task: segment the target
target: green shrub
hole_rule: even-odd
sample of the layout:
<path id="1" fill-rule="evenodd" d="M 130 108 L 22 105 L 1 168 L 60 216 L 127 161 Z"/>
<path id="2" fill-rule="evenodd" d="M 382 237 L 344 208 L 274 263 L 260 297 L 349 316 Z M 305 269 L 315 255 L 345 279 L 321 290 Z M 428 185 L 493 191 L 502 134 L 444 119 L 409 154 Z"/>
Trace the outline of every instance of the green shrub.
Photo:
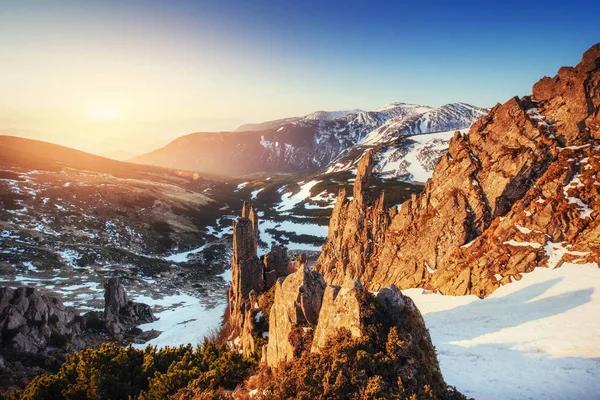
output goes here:
<path id="1" fill-rule="evenodd" d="M 26 400 L 63 399 L 75 400 L 92 399 L 107 400 L 130 399 L 164 399 L 175 394 L 191 382 L 192 389 L 218 392 L 221 388 L 232 389 L 245 378 L 255 365 L 252 361 L 244 358 L 236 351 L 232 351 L 225 346 L 206 341 L 204 344 L 195 348 L 190 345 L 158 349 L 150 345 L 143 350 L 111 344 L 105 344 L 99 349 L 87 349 L 69 356 L 56 375 L 39 375 L 21 392 L 13 394 L 10 398 Z"/>

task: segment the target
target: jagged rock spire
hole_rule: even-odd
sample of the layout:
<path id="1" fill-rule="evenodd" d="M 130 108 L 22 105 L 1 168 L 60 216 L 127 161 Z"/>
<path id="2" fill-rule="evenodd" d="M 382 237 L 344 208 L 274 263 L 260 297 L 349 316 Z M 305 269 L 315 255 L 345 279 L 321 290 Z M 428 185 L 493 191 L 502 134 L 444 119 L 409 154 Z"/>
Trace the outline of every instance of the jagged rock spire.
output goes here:
<path id="1" fill-rule="evenodd" d="M 241 217 L 233 224 L 233 252 L 231 265 L 232 275 L 232 282 L 228 293 L 229 309 L 229 323 L 235 335 L 240 335 L 243 353 L 248 355 L 255 350 L 253 334 L 254 324 L 253 312 L 257 297 L 271 288 L 279 277 L 283 277 L 289 275 L 289 259 L 285 248 L 277 245 L 273 245 L 270 252 L 265 255 L 261 261 L 257 255 L 259 236 L 258 217 L 254 209 L 248 202 L 243 202 Z"/>
<path id="2" fill-rule="evenodd" d="M 292 335 L 303 337 L 308 330 L 314 328 L 318 321 L 323 295 L 326 285 L 322 277 L 319 273 L 312 271 L 305 265 L 301 265 L 294 273 L 283 279 L 278 280 L 276 284 L 275 299 L 269 317 L 269 342 L 263 356 L 263 362 L 274 367 L 282 361 L 291 360 L 297 357 L 297 344 L 293 344 Z"/>
<path id="3" fill-rule="evenodd" d="M 369 149 L 360 159 L 357 169 L 353 193 L 354 199 L 360 204 L 368 203 L 371 200 L 370 197 L 369 185 L 374 164 L 374 158 L 373 149 Z"/>
<path id="4" fill-rule="evenodd" d="M 345 188 L 340 190 L 330 220 L 328 239 L 316 264 L 315 269 L 324 275 L 329 283 L 338 285 L 343 284 L 347 275 L 365 282 L 369 281 L 374 268 L 370 266 L 380 249 L 375 244 L 382 240 L 393 214 L 384 209 L 384 193 L 374 198 L 369 187 L 374 161 L 373 151 L 369 150 L 364 154 L 359 163 L 353 190 L 354 198 L 349 201 L 346 196 Z"/>

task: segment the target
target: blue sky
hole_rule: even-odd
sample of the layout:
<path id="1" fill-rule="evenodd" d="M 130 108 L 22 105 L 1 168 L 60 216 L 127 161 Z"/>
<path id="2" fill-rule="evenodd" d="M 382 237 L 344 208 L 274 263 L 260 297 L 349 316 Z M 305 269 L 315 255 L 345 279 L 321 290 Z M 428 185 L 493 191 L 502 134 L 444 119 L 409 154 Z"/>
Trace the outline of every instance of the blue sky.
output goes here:
<path id="1" fill-rule="evenodd" d="M 40 130 L 31 120 L 43 121 L 44 126 L 66 133 L 68 124 L 103 123 L 137 124 L 150 121 L 177 121 L 180 130 L 229 129 L 242 122 L 254 122 L 324 110 L 352 108 L 371 109 L 397 100 L 436 106 L 459 101 L 487 107 L 530 92 L 532 84 L 545 75 L 554 75 L 561 65 L 576 65 L 583 51 L 600 40 L 599 1 L 419 1 L 237 1 L 30 1 L 3 1 L 0 6 L 0 66 L 4 71 L 0 79 L 0 127 Z M 190 127 L 181 127 L 181 121 L 190 121 Z"/>

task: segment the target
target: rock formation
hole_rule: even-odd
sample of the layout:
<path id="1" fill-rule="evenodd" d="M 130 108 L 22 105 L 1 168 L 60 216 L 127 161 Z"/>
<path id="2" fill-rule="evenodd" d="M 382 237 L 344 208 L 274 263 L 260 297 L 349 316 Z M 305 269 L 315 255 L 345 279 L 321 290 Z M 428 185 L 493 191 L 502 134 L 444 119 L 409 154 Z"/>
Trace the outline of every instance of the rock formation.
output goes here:
<path id="1" fill-rule="evenodd" d="M 297 357 L 304 343 L 310 344 L 312 331 L 318 322 L 324 291 L 326 285 L 321 275 L 312 271 L 304 264 L 298 266 L 297 271 L 285 278 L 277 281 L 276 285 L 274 302 L 270 312 L 269 321 L 269 340 L 263 362 L 271 366 L 276 366 L 279 362 L 291 360 Z"/>
<path id="2" fill-rule="evenodd" d="M 50 346 L 60 348 L 66 351 L 78 350 L 84 347 L 85 343 L 80 337 L 85 331 L 85 322 L 83 317 L 79 316 L 72 307 L 65 307 L 59 298 L 45 295 L 31 287 L 20 287 L 16 289 L 5 287 L 0 287 L 0 312 L 1 348 L 18 352 L 35 354 L 44 351 Z"/>
<path id="3" fill-rule="evenodd" d="M 450 143 L 449 151 L 439 162 L 420 196 L 414 196 L 397 210 L 384 211 L 378 201 L 369 202 L 368 179 L 373 157 L 367 153 L 360 162 L 354 189 L 354 200 L 348 201 L 342 191 L 331 216 L 329 236 L 316 266 L 328 282 L 339 284 L 349 278 L 362 280 L 368 290 L 378 290 L 391 282 L 403 288 L 421 286 L 456 295 L 471 294 L 486 296 L 499 286 L 538 266 L 555 267 L 566 260 L 597 261 L 600 250 L 600 229 L 597 218 L 600 196 L 598 181 L 600 159 L 596 152 L 600 145 L 600 43 L 585 53 L 580 64 L 574 68 L 561 68 L 555 78 L 544 78 L 534 85 L 532 96 L 512 99 L 493 108 L 488 115 L 475 123 L 467 135 L 456 134 Z"/>
<path id="4" fill-rule="evenodd" d="M 110 340 L 120 341 L 138 324 L 155 320 L 148 305 L 129 301 L 123 287 L 117 278 L 112 278 L 105 284 L 105 313 L 92 311 L 80 316 L 73 307 L 65 306 L 58 296 L 48 294 L 35 288 L 23 286 L 16 288 L 0 287 L 0 386 L 4 388 L 21 386 L 36 376 L 44 373 L 53 372 L 59 367 L 69 353 Z"/>
<path id="5" fill-rule="evenodd" d="M 418 385 L 416 377 L 426 377 L 428 384 L 437 388 L 446 388 L 439 366 L 433 345 L 421 314 L 410 298 L 403 295 L 399 289 L 394 285 L 381 289 L 376 296 L 365 290 L 359 281 L 349 279 L 341 286 L 326 285 L 321 275 L 304 266 L 284 279 L 280 279 L 276 285 L 275 299 L 269 316 L 269 339 L 262 361 L 272 367 L 277 367 L 281 363 L 297 359 L 307 352 L 319 353 L 344 329 L 348 331 L 352 337 L 359 338 L 366 335 L 381 341 L 394 329 L 398 336 L 398 347 L 396 356 L 403 360 L 398 362 L 398 376 L 413 377 L 413 385 Z"/>
<path id="6" fill-rule="evenodd" d="M 152 322 L 156 320 L 149 305 L 128 300 L 125 290 L 117 276 L 109 279 L 104 285 L 105 289 L 104 298 L 105 296 L 104 320 L 106 329 L 109 334 L 116 339 L 122 339 L 126 333 L 136 326 L 140 324 Z"/>
<path id="7" fill-rule="evenodd" d="M 258 257 L 257 252 L 259 236 L 258 219 L 254 209 L 249 203 L 244 202 L 242 209 L 242 216 L 233 225 L 233 253 L 231 265 L 232 273 L 232 281 L 228 295 L 229 308 L 228 323 L 232 330 L 233 336 L 239 337 L 241 347 L 244 354 L 249 355 L 255 351 L 255 339 L 257 335 L 254 325 L 256 321 L 254 317 L 257 311 L 257 296 L 267 292 L 275 283 L 279 277 L 283 277 L 289 275 L 289 260 L 285 248 L 277 245 L 273 245 L 270 252 L 265 255 L 261 261 Z"/>
<path id="8" fill-rule="evenodd" d="M 362 333 L 361 311 L 362 303 L 361 295 L 365 292 L 359 281 L 355 280 L 351 280 L 346 282 L 343 286 L 327 286 L 323 298 L 323 302 L 321 307 L 321 311 L 310 351 L 317 352 L 324 347 L 328 339 L 340 328 L 347 328 L 353 337 L 360 337 Z"/>

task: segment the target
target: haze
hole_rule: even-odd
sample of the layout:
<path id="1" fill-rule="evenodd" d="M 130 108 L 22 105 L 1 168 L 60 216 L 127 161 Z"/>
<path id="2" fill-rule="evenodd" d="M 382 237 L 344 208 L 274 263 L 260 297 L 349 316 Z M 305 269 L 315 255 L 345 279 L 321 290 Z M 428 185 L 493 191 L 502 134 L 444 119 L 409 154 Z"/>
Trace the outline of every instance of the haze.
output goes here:
<path id="1" fill-rule="evenodd" d="M 514 95 L 526 95 L 539 76 L 554 74 L 560 65 L 575 65 L 583 51 L 600 38 L 600 26 L 596 21 L 600 8 L 594 1 L 581 8 L 567 1 L 546 8 L 547 2 L 495 2 L 491 5 L 478 2 L 337 2 L 308 2 L 227 1 L 152 2 L 4 1 L 0 6 L 0 133 L 45 140 L 101 154 L 118 149 L 137 154 L 154 149 L 183 134 L 200 131 L 232 130 L 241 124 L 306 114 L 316 110 L 372 109 L 391 102 L 402 101 L 436 106 L 459 101 L 487 107 Z"/>

